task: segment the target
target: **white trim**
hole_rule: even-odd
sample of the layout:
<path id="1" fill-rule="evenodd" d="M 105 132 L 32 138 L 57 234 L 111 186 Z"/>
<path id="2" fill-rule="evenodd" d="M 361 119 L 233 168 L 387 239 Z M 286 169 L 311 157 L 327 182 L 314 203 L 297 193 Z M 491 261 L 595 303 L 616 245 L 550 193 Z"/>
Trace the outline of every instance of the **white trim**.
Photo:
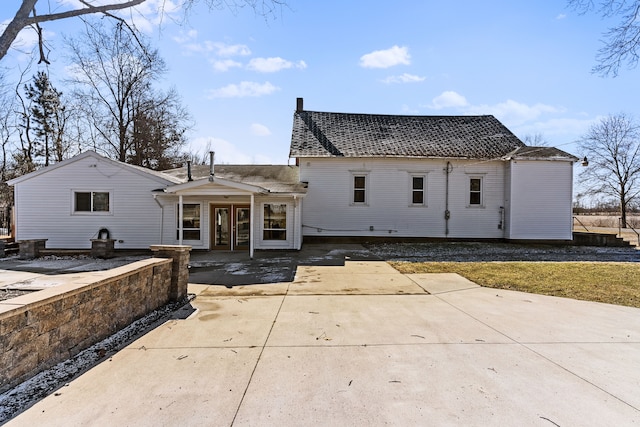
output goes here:
<path id="1" fill-rule="evenodd" d="M 427 202 L 427 188 L 428 184 L 427 173 L 419 173 L 409 172 L 409 207 L 427 207 L 428 203 Z M 423 203 L 413 203 L 413 197 L 414 191 L 419 191 L 414 189 L 413 184 L 413 178 L 422 178 L 423 182 L 422 194 L 423 194 Z"/>
<path id="2" fill-rule="evenodd" d="M 179 204 L 178 209 L 179 213 L 178 220 L 179 240 L 178 244 L 183 246 L 183 213 L 184 215 L 183 208 L 183 196 L 179 194 Z"/>
<path id="3" fill-rule="evenodd" d="M 87 151 L 73 157 L 35 171 L 7 181 L 7 184 L 11 186 L 60 168 L 72 163 L 88 158 L 94 159 L 98 162 L 105 162 L 122 169 L 126 169 L 136 174 L 145 176 L 165 185 L 168 185 L 179 182 L 174 177 L 142 167 L 128 164 L 102 156 L 93 151 Z"/>
<path id="4" fill-rule="evenodd" d="M 203 224 L 204 211 L 203 208 L 203 202 L 199 201 L 190 201 L 184 202 L 182 199 L 182 195 L 180 195 L 180 201 L 178 204 L 178 218 L 176 218 L 177 224 L 177 230 L 179 234 L 179 241 L 184 242 L 184 241 L 195 243 L 199 246 L 202 244 L 204 235 Z M 196 229 L 197 228 L 184 228 L 184 205 L 199 205 L 200 223 L 200 227 Z M 184 231 L 193 231 L 198 230 L 200 235 L 200 239 L 184 239 Z"/>
<path id="5" fill-rule="evenodd" d="M 467 174 L 466 187 L 466 193 L 465 191 L 466 202 L 465 203 L 467 208 L 485 208 L 485 179 L 484 174 Z M 480 204 L 472 204 L 470 199 L 471 195 L 471 180 L 475 179 L 480 180 L 480 191 L 479 189 L 480 197 Z"/>
<path id="6" fill-rule="evenodd" d="M 113 190 L 101 189 L 85 189 L 71 188 L 71 216 L 112 216 L 114 208 L 113 205 L 114 199 L 113 194 Z M 109 198 L 109 211 L 93 211 L 93 193 L 107 193 Z M 91 193 L 91 210 L 87 211 L 78 211 L 76 208 L 76 193 Z"/>
<path id="7" fill-rule="evenodd" d="M 210 181 L 208 178 L 200 179 L 184 183 L 171 186 L 165 189 L 165 192 L 169 194 L 174 193 L 179 194 L 180 192 L 184 192 L 200 187 L 205 187 L 212 183 L 247 192 L 256 193 L 268 193 L 269 191 L 261 187 L 257 186 L 229 180 L 216 177 L 214 181 Z M 203 195 L 207 195 L 204 191 Z M 242 192 L 237 194 L 243 194 Z"/>
<path id="8" fill-rule="evenodd" d="M 254 241 L 255 235 L 254 231 L 256 226 L 254 222 L 255 214 L 254 215 L 255 201 L 254 194 L 252 193 L 250 197 L 250 249 L 249 247 L 250 253 L 250 259 L 253 259 L 254 253 Z"/>
<path id="9" fill-rule="evenodd" d="M 371 190 L 371 186 L 369 176 L 371 171 L 366 171 L 350 170 L 350 182 L 349 205 L 352 206 L 369 206 L 369 197 Z M 355 202 L 355 190 L 364 190 L 364 202 Z M 355 177 L 364 177 L 365 181 L 363 189 L 355 188 Z"/>
<path id="10" fill-rule="evenodd" d="M 289 206 L 289 202 L 279 202 L 267 201 L 261 203 L 261 219 L 260 223 L 261 241 L 264 242 L 287 242 L 291 236 L 290 224 L 291 222 L 288 212 Z M 264 225 L 265 220 L 264 215 L 265 205 L 284 205 L 285 224 L 285 228 L 265 228 Z M 270 230 L 281 231 L 285 231 L 284 239 L 264 239 L 264 232 Z"/>

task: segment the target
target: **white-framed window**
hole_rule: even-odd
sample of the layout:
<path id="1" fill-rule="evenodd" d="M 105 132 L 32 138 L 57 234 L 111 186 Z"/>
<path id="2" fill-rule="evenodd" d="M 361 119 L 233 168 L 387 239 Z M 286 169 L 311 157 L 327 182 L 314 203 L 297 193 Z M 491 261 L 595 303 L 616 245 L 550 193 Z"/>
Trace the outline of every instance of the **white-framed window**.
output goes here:
<path id="1" fill-rule="evenodd" d="M 197 203 L 183 203 L 183 219 L 182 223 L 183 231 L 183 240 L 192 240 L 197 241 L 201 240 L 201 204 Z M 179 203 L 176 207 L 176 239 L 180 240 L 180 206 Z"/>
<path id="2" fill-rule="evenodd" d="M 263 240 L 287 240 L 287 203 L 263 203 Z"/>
<path id="3" fill-rule="evenodd" d="M 468 199 L 468 206 L 473 207 L 479 207 L 483 206 L 483 198 L 484 194 L 483 189 L 483 176 L 469 176 Z"/>
<path id="4" fill-rule="evenodd" d="M 109 191 L 89 191 L 73 190 L 73 214 L 110 214 L 112 209 L 111 194 Z"/>
<path id="5" fill-rule="evenodd" d="M 410 186 L 411 190 L 410 199 L 410 206 L 425 206 L 427 198 L 426 197 L 426 188 L 427 182 L 425 174 L 410 174 Z"/>
<path id="6" fill-rule="evenodd" d="M 368 194 L 369 190 L 368 185 L 369 185 L 368 180 L 369 180 L 368 173 L 364 172 L 351 172 L 351 199 L 350 201 L 352 205 L 368 205 Z"/>

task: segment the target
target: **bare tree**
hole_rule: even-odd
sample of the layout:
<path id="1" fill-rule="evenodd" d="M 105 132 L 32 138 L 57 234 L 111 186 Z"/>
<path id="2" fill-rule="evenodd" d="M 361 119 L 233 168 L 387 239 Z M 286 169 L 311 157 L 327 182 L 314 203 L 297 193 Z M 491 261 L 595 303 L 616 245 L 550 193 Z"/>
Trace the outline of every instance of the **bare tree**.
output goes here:
<path id="1" fill-rule="evenodd" d="M 38 33 L 40 61 L 48 63 L 45 51 L 45 44 L 41 24 L 47 22 L 97 14 L 105 15 L 123 22 L 122 18 L 115 16 L 112 12 L 131 10 L 147 0 L 114 0 L 106 3 L 93 0 L 78 0 L 79 6 L 75 7 L 69 7 L 70 2 L 59 0 L 55 1 L 49 0 L 22 0 L 16 14 L 10 21 L 0 37 L 0 60 L 4 57 L 20 32 L 27 27 Z M 210 10 L 228 8 L 234 11 L 245 6 L 249 6 L 257 13 L 265 17 L 273 14 L 277 8 L 285 4 L 282 0 L 185 0 L 182 5 L 187 12 L 195 5 L 201 2 L 208 6 Z M 50 13 L 38 14 L 35 7 L 39 4 L 43 5 L 41 9 L 48 10 Z M 50 11 L 66 9 L 57 13 Z"/>
<path id="2" fill-rule="evenodd" d="M 638 51 L 640 47 L 640 24 L 638 20 L 640 16 L 640 0 L 567 0 L 569 6 L 580 13 L 587 13 L 593 11 L 606 18 L 619 18 L 618 24 L 604 32 L 603 46 L 598 50 L 596 57 L 597 64 L 592 71 L 603 76 L 617 76 L 621 67 L 625 65 L 630 69 L 636 67 L 640 57 Z"/>
<path id="3" fill-rule="evenodd" d="M 15 89 L 15 109 L 14 111 L 16 123 L 16 130 L 18 134 L 20 145 L 19 150 L 13 153 L 13 157 L 16 162 L 16 169 L 18 169 L 23 173 L 29 173 L 37 169 L 36 159 L 38 155 L 38 143 L 31 138 L 33 129 L 32 117 L 30 113 L 30 105 L 29 101 L 25 99 L 20 89 L 23 80 L 25 76 L 26 69 L 21 74 Z"/>
<path id="4" fill-rule="evenodd" d="M 108 147 L 105 151 L 118 160 L 125 162 L 132 143 L 130 136 L 137 108 L 141 98 L 151 90 L 151 86 L 166 70 L 166 65 L 156 50 L 132 36 L 120 22 L 108 29 L 100 23 L 88 24 L 83 38 L 70 39 L 68 43 L 71 59 L 74 64 L 74 83 L 81 89 L 77 93 L 87 108 L 88 118 L 99 134 L 104 144 Z"/>
<path id="5" fill-rule="evenodd" d="M 80 89 L 76 92 L 85 108 L 86 128 L 95 130 L 95 138 L 87 142 L 104 154 L 121 161 L 157 169 L 171 162 L 171 158 L 177 156 L 184 142 L 184 134 L 190 127 L 190 117 L 176 92 L 172 90 L 165 92 L 155 90 L 154 85 L 166 71 L 166 66 L 160 55 L 140 38 L 135 38 L 120 22 L 108 28 L 101 24 L 87 24 L 87 32 L 82 38 L 69 41 L 71 59 L 75 65 L 73 82 Z"/>
<path id="6" fill-rule="evenodd" d="M 608 116 L 592 126 L 579 142 L 579 146 L 583 153 L 589 160 L 589 166 L 581 172 L 579 178 L 581 183 L 588 189 L 586 194 L 612 197 L 619 202 L 619 210 L 623 228 L 627 226 L 627 210 L 640 193 L 640 127 L 635 120 L 623 114 Z"/>
<path id="7" fill-rule="evenodd" d="M 0 210 L 12 204 L 13 196 L 13 190 L 5 184 L 7 180 L 13 178 L 12 169 L 12 160 L 10 144 L 15 128 L 13 124 L 14 114 L 13 114 L 15 98 L 13 97 L 13 93 L 4 83 L 0 78 Z"/>
<path id="8" fill-rule="evenodd" d="M 536 134 L 528 134 L 524 136 L 522 140 L 526 145 L 531 146 L 538 147 L 545 146 L 543 147 L 550 146 L 549 142 L 547 141 L 543 134 L 539 133 L 534 133 Z"/>
<path id="9" fill-rule="evenodd" d="M 139 104 L 134 112 L 131 140 L 131 149 L 127 156 L 127 162 L 133 164 L 156 170 L 165 170 L 181 166 L 185 161 L 185 155 L 181 151 L 185 144 L 185 135 L 191 126 L 191 117 L 187 110 L 182 106 L 180 98 L 175 90 L 171 90 L 165 93 L 149 94 L 140 100 Z"/>

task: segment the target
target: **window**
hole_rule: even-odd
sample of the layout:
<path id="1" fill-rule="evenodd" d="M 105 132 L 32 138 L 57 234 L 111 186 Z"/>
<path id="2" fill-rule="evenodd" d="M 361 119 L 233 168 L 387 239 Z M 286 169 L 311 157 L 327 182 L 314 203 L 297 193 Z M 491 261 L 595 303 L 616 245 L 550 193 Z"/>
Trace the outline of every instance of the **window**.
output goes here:
<path id="1" fill-rule="evenodd" d="M 110 212 L 110 192 L 74 192 L 74 212 Z"/>
<path id="2" fill-rule="evenodd" d="M 183 204 L 183 221 L 182 225 L 183 229 L 183 240 L 201 240 L 201 220 L 200 222 L 201 215 L 201 204 Z M 176 239 L 180 241 L 180 216 L 179 212 L 180 206 L 177 204 L 177 216 L 176 214 L 177 222 L 177 235 Z"/>
<path id="3" fill-rule="evenodd" d="M 469 183 L 469 206 L 478 206 L 482 205 L 482 178 L 476 177 L 471 177 Z"/>
<path id="4" fill-rule="evenodd" d="M 353 204 L 366 204 L 366 175 L 353 175 Z"/>
<path id="5" fill-rule="evenodd" d="M 412 188 L 411 193 L 411 205 L 425 205 L 425 176 L 417 176 L 415 175 L 411 177 L 411 184 Z"/>
<path id="6" fill-rule="evenodd" d="M 265 203 L 263 209 L 263 240 L 286 240 L 286 228 L 287 204 L 269 204 Z"/>

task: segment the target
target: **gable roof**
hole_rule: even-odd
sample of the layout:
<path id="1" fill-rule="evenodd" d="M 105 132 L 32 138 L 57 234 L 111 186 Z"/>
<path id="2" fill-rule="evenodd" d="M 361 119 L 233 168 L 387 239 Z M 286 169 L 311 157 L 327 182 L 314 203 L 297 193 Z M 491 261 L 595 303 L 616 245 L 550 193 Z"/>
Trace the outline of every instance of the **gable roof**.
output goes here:
<path id="1" fill-rule="evenodd" d="M 105 162 L 118 167 L 129 170 L 134 173 L 150 178 L 160 183 L 169 184 L 178 182 L 174 178 L 163 173 L 139 166 L 129 164 L 105 157 L 93 151 L 86 151 L 73 157 L 18 177 L 8 181 L 7 184 L 11 186 L 47 173 L 57 169 L 87 158 L 91 158 L 97 161 Z"/>
<path id="2" fill-rule="evenodd" d="M 499 158 L 526 145 L 492 115 L 472 116 L 412 116 L 338 113 L 306 111 L 294 112 L 290 157 L 403 157 L 489 159 Z"/>
<path id="3" fill-rule="evenodd" d="M 215 165 L 215 181 L 223 185 L 233 186 L 237 184 L 249 191 L 255 191 L 273 193 L 306 193 L 306 184 L 299 182 L 299 170 L 297 166 L 279 165 Z M 180 182 L 179 189 L 196 187 L 208 183 L 210 169 L 209 165 L 192 165 L 192 181 L 188 182 L 188 171 L 185 167 L 164 171 L 163 173 L 172 177 Z"/>

